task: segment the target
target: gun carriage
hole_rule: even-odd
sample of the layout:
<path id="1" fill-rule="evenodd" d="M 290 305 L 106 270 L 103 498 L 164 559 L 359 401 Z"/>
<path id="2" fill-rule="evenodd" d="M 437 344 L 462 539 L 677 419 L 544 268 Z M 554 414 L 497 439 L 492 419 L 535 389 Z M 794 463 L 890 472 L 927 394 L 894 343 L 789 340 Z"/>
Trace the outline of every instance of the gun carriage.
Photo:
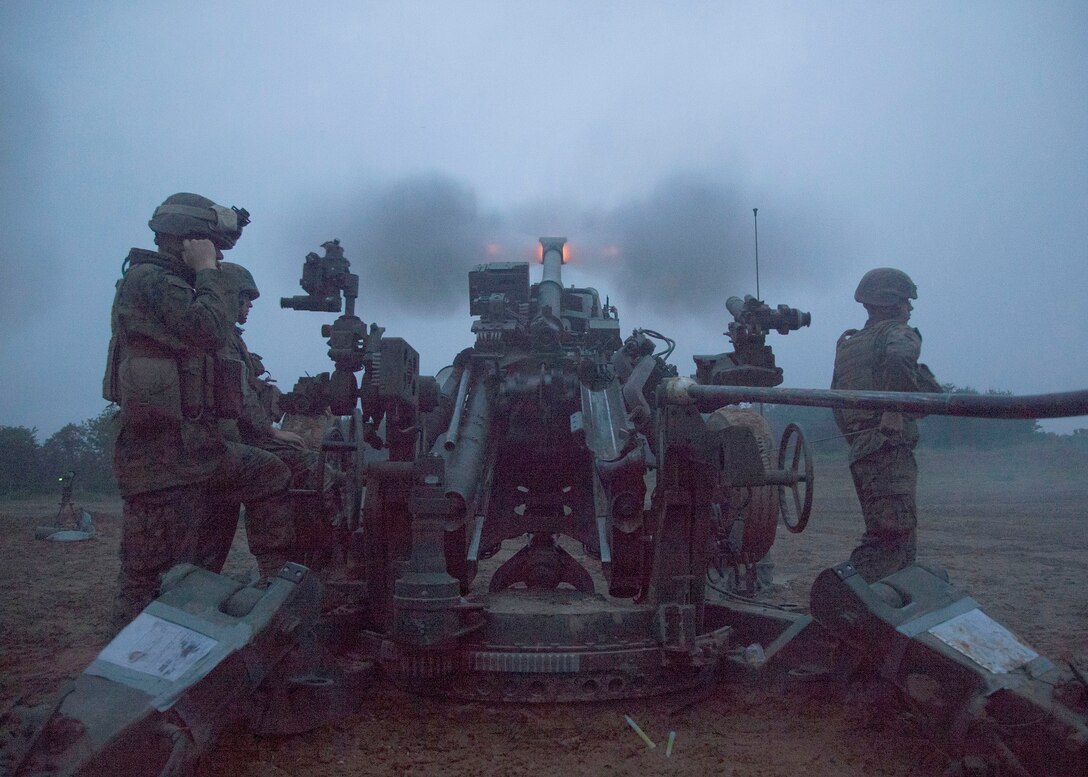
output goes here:
<path id="1" fill-rule="evenodd" d="M 811 507 L 812 467 L 799 429 L 790 430 L 791 466 L 776 465 L 769 429 L 757 413 L 735 409 L 705 418 L 691 403 L 673 403 L 662 390 L 678 373 L 666 360 L 674 343 L 654 331 L 636 330 L 623 339 L 616 313 L 593 288 L 563 287 L 561 277 L 565 239 L 541 239 L 542 280 L 531 285 L 527 263 L 481 264 L 468 275 L 474 340 L 436 380 L 418 376 L 418 357 L 409 345 L 355 319 L 350 294 L 359 284 L 339 274 L 340 246 L 326 243 L 327 258 L 308 257 L 307 269 L 327 263 L 326 282 L 308 282 L 316 295 L 283 300 L 283 305 L 314 310 L 334 287 L 346 290 L 347 312 L 325 329 L 335 370 L 311 383 L 328 393 L 321 401 L 344 418 L 322 446 L 365 480 L 365 497 L 350 509 L 349 567 L 365 582 L 365 606 L 357 625 L 360 639 L 372 641 L 387 673 L 407 684 L 465 698 L 536 701 L 617 698 L 658 693 L 697 684 L 722 658 L 740 649 L 729 614 L 705 599 L 705 571 L 711 567 L 753 585 L 754 569 L 773 544 L 781 488 L 799 495 L 790 528 L 801 530 Z M 770 386 L 782 379 L 764 335 L 808 325 L 809 315 L 783 305 L 775 310 L 750 297 L 731 300 L 733 353 L 699 359 L 716 383 Z M 353 374 L 364 366 L 361 386 Z"/>

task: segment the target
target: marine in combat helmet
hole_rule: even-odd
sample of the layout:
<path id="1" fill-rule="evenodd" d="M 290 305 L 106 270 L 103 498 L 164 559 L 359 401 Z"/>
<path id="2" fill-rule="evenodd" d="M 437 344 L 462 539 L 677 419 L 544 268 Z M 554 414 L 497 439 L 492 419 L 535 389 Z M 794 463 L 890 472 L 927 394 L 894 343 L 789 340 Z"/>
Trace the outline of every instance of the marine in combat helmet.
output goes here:
<path id="1" fill-rule="evenodd" d="M 866 581 L 873 582 L 915 563 L 917 513 L 916 502 L 917 466 L 913 452 L 918 440 L 917 416 L 897 412 L 836 409 L 834 414 L 837 425 L 850 442 L 849 464 L 865 523 L 865 532 L 849 560 Z M 884 267 L 868 271 L 859 283 L 853 298 L 864 306 L 869 316 L 863 328 L 846 330 L 837 342 L 832 389 L 914 392 L 933 392 L 942 390 L 928 367 L 919 363 L 922 339 L 918 330 L 908 325 L 917 291 L 914 281 L 902 270 Z"/>
<path id="2" fill-rule="evenodd" d="M 209 497 L 222 499 L 227 494 L 256 502 L 286 491 L 290 477 L 288 466 L 270 453 L 224 439 L 218 421 L 240 413 L 240 365 L 222 357 L 236 316 L 236 298 L 218 264 L 223 251 L 233 248 L 249 218 L 245 209 L 223 207 L 198 194 L 180 193 L 168 197 L 154 212 L 149 222 L 158 250 L 132 249 L 123 266 L 111 313 L 112 334 L 103 386 L 103 397 L 120 405 L 113 469 L 124 501 L 120 568 L 112 625 L 116 632 L 158 595 L 161 576 L 179 562 L 198 562 L 202 555 L 198 546 Z"/>
<path id="3" fill-rule="evenodd" d="M 223 353 L 225 357 L 239 361 L 243 369 L 241 411 L 237 419 L 221 419 L 220 429 L 228 440 L 254 446 L 274 455 L 290 468 L 293 488 L 311 490 L 318 467 L 319 454 L 307 447 L 299 434 L 274 426 L 279 416 L 268 396 L 273 384 L 261 377 L 266 371 L 260 359 L 249 350 L 244 340 L 241 325 L 247 323 L 254 301 L 261 295 L 252 273 L 242 265 L 225 261 L 219 265 L 237 302 L 237 314 Z M 246 504 L 245 526 L 250 550 L 256 559 L 262 576 L 270 576 L 287 561 L 303 561 L 313 534 L 320 529 L 320 511 L 296 510 L 292 498 L 284 494 L 277 497 Z M 210 507 L 217 517 L 208 523 L 209 534 L 200 547 L 208 554 L 201 564 L 214 571 L 221 569 L 226 559 L 237 525 L 240 505 L 245 499 L 234 498 Z"/>

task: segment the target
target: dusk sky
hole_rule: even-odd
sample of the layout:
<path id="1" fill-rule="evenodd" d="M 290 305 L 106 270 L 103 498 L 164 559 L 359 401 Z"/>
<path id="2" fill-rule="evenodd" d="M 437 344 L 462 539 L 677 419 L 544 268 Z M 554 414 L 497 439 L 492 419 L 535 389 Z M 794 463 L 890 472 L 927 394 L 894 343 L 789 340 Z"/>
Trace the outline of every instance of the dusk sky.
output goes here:
<path id="1" fill-rule="evenodd" d="M 168 194 L 186 190 L 250 210 L 252 222 L 228 258 L 252 269 L 262 292 L 246 328 L 246 339 L 287 391 L 298 377 L 331 369 L 319 328 L 335 315 L 281 310 L 278 299 L 296 294 L 304 255 L 337 237 L 362 280 L 357 313 L 417 347 L 425 374 L 434 374 L 471 343 L 466 271 L 481 261 L 529 261 L 542 235 L 564 235 L 572 248 L 564 283 L 594 286 L 618 308 L 623 332 L 647 326 L 679 341 L 673 360 L 683 375 L 693 371 L 692 354 L 727 351 L 725 298 L 756 292 L 752 209 L 758 207 L 760 295 L 773 306 L 782 302 L 812 312 L 812 327 L 772 340 L 789 387 L 828 387 L 838 335 L 865 320 L 852 292 L 866 269 L 893 265 L 909 272 L 920 290 L 912 322 L 924 335 L 923 358 L 941 382 L 1032 394 L 1088 388 L 1088 4 L 1082 2 L 322 2 L 311 9 L 289 2 L 6 2 L 0 4 L 0 425 L 36 427 L 39 443 L 63 425 L 98 415 L 114 285 L 129 247 L 154 247 L 147 219 Z M 1088 426 L 1081 418 L 1044 424 L 1055 432 Z"/>

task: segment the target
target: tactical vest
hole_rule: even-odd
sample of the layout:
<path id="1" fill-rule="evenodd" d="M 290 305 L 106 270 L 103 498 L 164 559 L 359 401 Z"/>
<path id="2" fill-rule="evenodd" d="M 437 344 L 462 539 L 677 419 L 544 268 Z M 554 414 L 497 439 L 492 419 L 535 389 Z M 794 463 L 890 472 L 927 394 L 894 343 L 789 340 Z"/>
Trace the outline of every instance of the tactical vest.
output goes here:
<path id="1" fill-rule="evenodd" d="M 234 326 L 229 343 L 221 353 L 222 357 L 238 363 L 241 369 L 242 402 L 238 416 L 220 419 L 220 428 L 226 439 L 253 445 L 259 445 L 266 440 L 272 430 L 272 420 L 262 402 L 257 389 L 259 382 L 255 374 L 254 361 L 241 336 L 243 330 Z"/>
<path id="2" fill-rule="evenodd" d="M 837 342 L 832 389 L 857 390 L 881 390 L 879 374 L 885 359 L 886 340 L 889 330 L 900 322 L 892 320 L 886 320 L 860 330 L 846 330 Z M 844 435 L 875 427 L 879 423 L 881 411 L 835 409 L 833 413 L 838 427 Z"/>
<path id="3" fill-rule="evenodd" d="M 131 264 L 117 283 L 111 319 L 112 332 L 103 384 L 103 398 L 121 406 L 122 418 L 127 424 L 156 426 L 209 417 L 238 417 L 241 407 L 242 364 L 238 361 L 220 358 L 193 348 L 147 309 L 150 302 L 125 287 L 134 281 L 133 276 L 149 273 L 163 273 L 167 284 L 182 293 L 193 294 L 192 285 L 169 265 L 171 257 L 141 249 L 132 249 L 126 262 Z"/>

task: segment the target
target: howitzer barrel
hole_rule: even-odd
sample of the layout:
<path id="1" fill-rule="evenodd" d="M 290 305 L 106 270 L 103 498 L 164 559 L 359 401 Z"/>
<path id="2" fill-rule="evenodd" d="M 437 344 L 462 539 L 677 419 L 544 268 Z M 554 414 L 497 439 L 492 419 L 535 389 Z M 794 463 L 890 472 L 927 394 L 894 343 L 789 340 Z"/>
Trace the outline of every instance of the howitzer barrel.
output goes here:
<path id="1" fill-rule="evenodd" d="M 453 450 L 456 446 L 460 430 L 460 426 L 469 385 L 471 380 L 471 370 L 467 367 L 462 371 L 454 401 L 451 418 L 444 443 L 445 450 Z"/>
<path id="2" fill-rule="evenodd" d="M 557 237 L 553 238 L 540 238 L 543 253 L 542 257 L 543 269 L 542 279 L 538 287 L 538 308 L 550 307 L 553 316 L 559 316 L 561 307 L 562 293 L 562 283 L 561 276 L 563 260 L 563 248 L 566 242 L 566 238 Z"/>
<path id="3" fill-rule="evenodd" d="M 725 404 L 749 402 L 879 411 L 895 411 L 920 414 L 1005 419 L 1033 419 L 1071 417 L 1088 415 L 1088 390 L 1017 396 L 1007 395 L 991 395 L 803 389 L 699 385 L 686 378 L 675 378 L 666 382 L 662 390 L 665 402 L 675 404 L 696 404 L 702 412 L 711 412 Z"/>

